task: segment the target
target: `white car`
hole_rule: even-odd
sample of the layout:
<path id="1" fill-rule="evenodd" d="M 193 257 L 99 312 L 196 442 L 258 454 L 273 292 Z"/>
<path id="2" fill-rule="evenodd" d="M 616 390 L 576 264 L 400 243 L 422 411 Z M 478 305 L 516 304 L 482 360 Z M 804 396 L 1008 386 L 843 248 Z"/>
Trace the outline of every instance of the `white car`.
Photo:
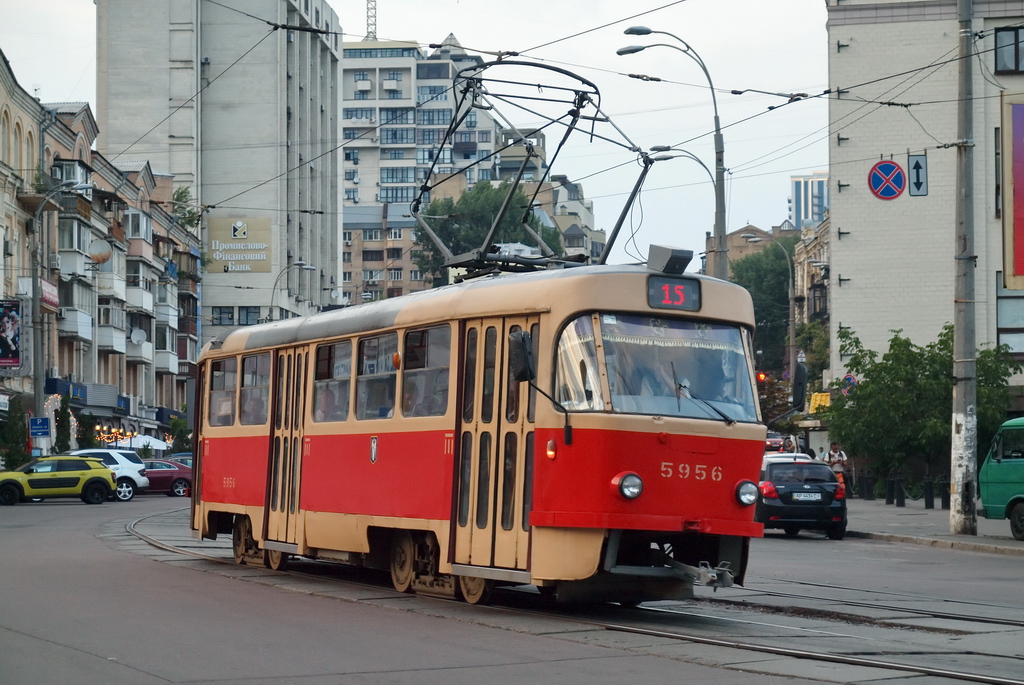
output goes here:
<path id="1" fill-rule="evenodd" d="M 116 481 L 115 497 L 118 501 L 127 502 L 134 498 L 136 494 L 143 493 L 149 488 L 150 482 L 143 461 L 134 451 L 103 448 L 76 449 L 68 454 L 78 456 L 88 456 L 98 458 L 114 472 Z"/>

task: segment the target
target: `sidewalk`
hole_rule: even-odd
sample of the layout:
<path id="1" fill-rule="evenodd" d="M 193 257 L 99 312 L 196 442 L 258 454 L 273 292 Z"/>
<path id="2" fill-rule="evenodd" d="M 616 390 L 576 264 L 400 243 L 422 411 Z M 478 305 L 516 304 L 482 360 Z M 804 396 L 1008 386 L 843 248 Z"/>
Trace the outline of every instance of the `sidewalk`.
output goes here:
<path id="1" fill-rule="evenodd" d="M 977 536 L 950 534 L 950 511 L 941 509 L 941 502 L 936 498 L 936 509 L 925 509 L 923 500 L 906 500 L 906 507 L 898 508 L 894 504 L 886 505 L 884 499 L 866 500 L 851 497 L 848 501 L 848 536 L 921 544 L 960 550 L 1024 556 L 1024 541 L 1017 541 L 1012 537 L 1008 520 L 991 520 L 978 517 L 977 523 Z"/>

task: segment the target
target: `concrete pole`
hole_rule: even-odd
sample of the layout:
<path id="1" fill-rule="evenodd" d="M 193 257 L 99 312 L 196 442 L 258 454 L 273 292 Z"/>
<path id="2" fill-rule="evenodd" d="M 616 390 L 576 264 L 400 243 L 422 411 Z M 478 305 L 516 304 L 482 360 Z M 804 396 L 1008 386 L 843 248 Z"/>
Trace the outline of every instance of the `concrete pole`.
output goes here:
<path id="1" fill-rule="evenodd" d="M 959 30 L 959 66 L 957 175 L 956 231 L 954 252 L 955 268 L 953 377 L 950 533 L 955 534 L 977 535 L 977 522 L 974 496 L 977 471 L 976 351 L 974 272 L 975 268 L 973 212 L 973 57 L 971 51 L 973 0 L 957 0 Z"/>
<path id="2" fill-rule="evenodd" d="M 717 110 L 717 102 L 714 98 L 714 91 L 712 85 L 712 95 L 715 106 L 714 122 L 715 130 L 714 138 L 715 152 L 715 183 L 716 205 L 714 229 L 714 241 L 715 253 L 713 263 L 713 276 L 723 280 L 728 280 L 728 249 L 726 237 L 725 192 L 724 140 L 721 132 L 719 116 Z"/>

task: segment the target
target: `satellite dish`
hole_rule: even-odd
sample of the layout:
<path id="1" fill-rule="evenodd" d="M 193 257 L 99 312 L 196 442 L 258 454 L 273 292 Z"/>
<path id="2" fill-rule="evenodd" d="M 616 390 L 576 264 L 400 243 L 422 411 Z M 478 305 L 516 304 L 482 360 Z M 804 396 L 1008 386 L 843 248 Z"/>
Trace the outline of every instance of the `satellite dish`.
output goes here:
<path id="1" fill-rule="evenodd" d="M 330 291 L 330 295 L 331 299 L 338 300 L 341 295 L 341 294 L 338 289 L 333 289 Z"/>
<path id="2" fill-rule="evenodd" d="M 140 344 L 146 341 L 147 337 L 146 333 L 143 329 L 137 328 L 132 328 L 130 335 L 130 341 L 135 344 Z"/>
<path id="3" fill-rule="evenodd" d="M 97 264 L 103 264 L 110 260 L 112 253 L 111 245 L 105 240 L 101 239 L 94 239 L 90 244 L 88 248 L 88 254 L 91 260 Z"/>

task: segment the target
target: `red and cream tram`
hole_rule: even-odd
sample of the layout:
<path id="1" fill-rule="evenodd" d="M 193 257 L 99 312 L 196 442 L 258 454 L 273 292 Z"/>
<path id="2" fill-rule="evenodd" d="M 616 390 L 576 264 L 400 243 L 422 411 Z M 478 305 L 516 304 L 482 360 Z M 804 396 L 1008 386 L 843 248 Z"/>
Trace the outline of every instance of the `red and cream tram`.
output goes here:
<path id="1" fill-rule="evenodd" d="M 300 318 L 241 328 L 206 346 L 201 354 L 192 528 L 201 539 L 232 533 L 236 561 L 281 569 L 292 554 L 389 570 L 396 589 L 485 601 L 496 584 L 532 584 L 565 600 L 639 601 L 690 596 L 694 582 L 723 585 L 742 582 L 750 538 L 763 534 L 752 515 L 765 436 L 757 404 L 751 346 L 753 311 L 749 294 L 739 286 L 701 276 L 630 266 L 599 265 L 479 278 L 441 288 Z"/>

